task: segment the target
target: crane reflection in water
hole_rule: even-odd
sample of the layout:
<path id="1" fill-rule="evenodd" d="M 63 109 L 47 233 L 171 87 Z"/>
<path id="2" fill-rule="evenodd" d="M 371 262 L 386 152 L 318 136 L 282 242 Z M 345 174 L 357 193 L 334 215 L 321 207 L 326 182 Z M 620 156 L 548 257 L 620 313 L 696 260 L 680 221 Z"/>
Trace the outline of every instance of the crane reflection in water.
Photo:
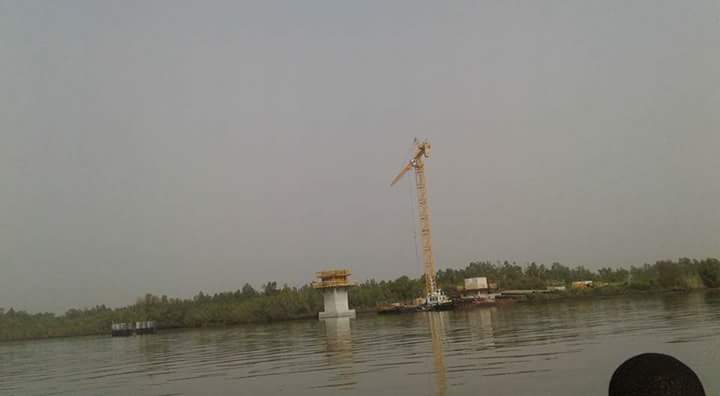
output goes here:
<path id="1" fill-rule="evenodd" d="M 446 333 L 446 324 L 448 321 L 448 312 L 440 311 L 435 312 L 427 312 L 428 322 L 430 328 L 433 359 L 434 377 L 436 396 L 445 396 L 447 393 L 447 370 L 445 364 L 443 344 Z"/>
<path id="2" fill-rule="evenodd" d="M 453 315 L 453 323 L 465 328 L 469 333 L 471 341 L 478 348 L 494 348 L 498 347 L 494 336 L 497 308 L 491 307 L 476 309 L 469 311 L 461 311 L 449 312 L 445 311 L 425 312 L 431 335 L 431 343 L 433 363 L 433 372 L 435 387 L 435 395 L 440 396 L 446 396 L 448 386 L 448 373 L 446 364 L 444 347 L 447 341 L 447 335 L 449 330 L 450 316 Z M 462 330 L 455 327 L 454 331 Z"/>

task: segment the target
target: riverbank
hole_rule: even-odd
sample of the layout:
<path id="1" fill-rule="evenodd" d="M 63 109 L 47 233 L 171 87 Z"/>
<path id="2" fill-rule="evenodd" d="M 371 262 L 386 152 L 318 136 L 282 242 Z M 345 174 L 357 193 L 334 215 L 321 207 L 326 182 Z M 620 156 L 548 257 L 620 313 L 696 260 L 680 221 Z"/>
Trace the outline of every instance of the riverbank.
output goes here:
<path id="1" fill-rule="evenodd" d="M 549 293 L 534 293 L 526 295 L 516 303 L 526 305 L 559 303 L 576 300 L 600 300 L 610 298 L 626 298 L 649 297 L 663 295 L 681 295 L 693 292 L 718 292 L 718 289 L 658 289 L 640 290 L 624 287 L 604 287 L 600 288 L 560 291 Z M 228 320 L 223 322 L 217 321 L 205 323 L 198 325 L 183 326 L 179 325 L 171 325 L 160 323 L 159 328 L 163 330 L 189 330 L 207 328 L 229 328 L 243 325 L 276 322 L 307 320 L 317 319 L 317 312 L 301 315 L 297 315 L 274 319 L 266 318 L 236 322 Z M 15 341 L 39 339 L 108 335 L 108 331 L 103 328 L 95 331 L 88 329 L 84 331 L 75 327 L 76 333 L 49 333 L 45 336 L 21 337 L 7 339 L 3 341 Z M 376 315 L 376 307 L 356 307 L 357 314 L 364 317 Z"/>
<path id="2" fill-rule="evenodd" d="M 323 305 L 321 293 L 307 285 L 300 287 L 278 286 L 276 282 L 267 282 L 258 291 L 247 283 L 239 290 L 212 294 L 199 293 L 190 299 L 169 298 L 148 293 L 134 304 L 113 309 L 101 304 L 91 308 L 70 309 L 63 315 L 48 313 L 32 314 L 22 311 L 0 309 L 0 341 L 5 341 L 105 334 L 110 334 L 111 323 L 127 323 L 141 321 L 156 321 L 159 329 L 219 327 L 245 324 L 316 318 Z M 437 283 L 443 290 L 456 292 L 465 278 L 484 276 L 503 289 L 543 289 L 550 285 L 570 285 L 577 280 L 592 280 L 609 286 L 587 289 L 568 289 L 564 292 L 534 294 L 527 297 L 528 303 L 577 298 L 602 298 L 612 296 L 646 295 L 650 293 L 664 293 L 668 290 L 714 288 L 720 286 L 720 261 L 713 259 L 697 260 L 681 259 L 677 261 L 660 261 L 653 265 L 617 269 L 603 268 L 593 271 L 580 267 L 571 268 L 555 263 L 550 266 L 532 263 L 523 267 L 514 263 L 473 262 L 464 268 L 440 270 L 437 274 Z M 394 280 L 384 281 L 368 280 L 349 290 L 350 305 L 359 313 L 374 312 L 378 305 L 401 301 L 410 301 L 423 294 L 424 279 L 403 276 Z"/>
<path id="3" fill-rule="evenodd" d="M 0 351 L 8 362 L 0 372 L 0 394 L 50 394 L 61 389 L 70 394 L 128 395 L 187 394 L 254 394 L 331 396 L 338 394 L 435 394 L 434 381 L 444 385 L 445 395 L 479 394 L 478 383 L 500 396 L 537 394 L 538 385 L 555 396 L 587 394 L 589 390 L 605 391 L 614 369 L 629 357 L 644 352 L 663 352 L 679 358 L 697 372 L 708 389 L 720 389 L 720 360 L 715 352 L 720 336 L 720 295 L 701 297 L 702 293 L 678 293 L 676 297 L 647 296 L 625 304 L 623 298 L 589 300 L 585 303 L 516 304 L 491 310 L 480 309 L 437 315 L 430 321 L 427 314 L 393 317 L 367 316 L 349 325 L 325 326 L 313 320 L 210 329 L 167 330 L 155 336 L 120 339 L 105 337 L 82 337 L 59 339 L 48 342 L 17 342 L 0 344 Z"/>
<path id="4" fill-rule="evenodd" d="M 540 303 L 561 302 L 575 300 L 586 300 L 610 298 L 618 298 L 625 297 L 629 298 L 658 296 L 663 295 L 679 295 L 697 292 L 716 292 L 720 290 L 716 288 L 658 289 L 648 289 L 642 290 L 625 287 L 610 287 L 562 291 L 557 291 L 550 293 L 535 293 L 527 295 L 523 302 L 531 304 Z"/>

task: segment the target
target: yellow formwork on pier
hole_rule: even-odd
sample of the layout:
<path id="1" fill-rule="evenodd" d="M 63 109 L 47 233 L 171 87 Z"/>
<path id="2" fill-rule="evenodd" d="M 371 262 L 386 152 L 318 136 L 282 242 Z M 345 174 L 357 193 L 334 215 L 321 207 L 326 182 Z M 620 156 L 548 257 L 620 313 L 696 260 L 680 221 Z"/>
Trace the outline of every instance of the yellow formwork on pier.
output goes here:
<path id="1" fill-rule="evenodd" d="M 312 286 L 317 289 L 330 288 L 351 287 L 356 285 L 355 282 L 350 281 L 348 278 L 351 274 L 350 270 L 346 269 L 340 269 L 338 270 L 328 270 L 317 272 L 316 275 L 318 279 L 312 283 Z"/>

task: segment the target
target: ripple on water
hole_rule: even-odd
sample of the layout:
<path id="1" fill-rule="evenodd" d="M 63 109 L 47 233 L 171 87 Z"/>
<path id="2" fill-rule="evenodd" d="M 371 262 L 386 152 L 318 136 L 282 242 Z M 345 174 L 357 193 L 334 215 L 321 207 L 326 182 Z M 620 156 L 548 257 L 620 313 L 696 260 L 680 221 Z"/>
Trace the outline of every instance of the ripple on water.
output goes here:
<path id="1" fill-rule="evenodd" d="M 474 311 L 409 315 L 402 317 L 360 317 L 334 329 L 316 321 L 302 321 L 212 330 L 165 332 L 155 336 L 120 339 L 97 337 L 0 344 L 0 394 L 70 394 L 137 395 L 233 394 L 233 390 L 243 389 L 248 394 L 329 395 L 339 391 L 355 394 L 422 394 L 465 393 L 480 389 L 493 389 L 498 395 L 535 394 L 539 383 L 544 391 L 560 395 L 582 392 L 591 384 L 603 390 L 603 374 L 617 365 L 617 361 L 638 348 L 662 350 L 667 347 L 680 354 L 689 351 L 686 357 L 706 381 L 715 381 L 714 373 L 720 366 L 716 354 L 698 352 L 714 350 L 720 341 L 720 297 L 676 296 L 631 300 L 617 299 L 480 309 Z"/>

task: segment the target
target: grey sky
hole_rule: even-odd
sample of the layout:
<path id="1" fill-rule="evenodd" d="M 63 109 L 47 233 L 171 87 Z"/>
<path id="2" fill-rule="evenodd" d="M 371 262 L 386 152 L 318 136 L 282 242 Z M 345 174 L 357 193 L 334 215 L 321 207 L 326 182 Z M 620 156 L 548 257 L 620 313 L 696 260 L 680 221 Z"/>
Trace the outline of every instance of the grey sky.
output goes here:
<path id="1" fill-rule="evenodd" d="M 720 4 L 716 1 L 431 1 L 145 2 L 0 1 L 0 306 L 57 311 L 73 306 L 128 304 L 145 292 L 188 297 L 200 290 L 215 292 L 271 280 L 298 285 L 311 280 L 314 271 L 333 265 L 352 268 L 356 279 L 420 275 L 413 242 L 409 178 L 391 189 L 388 184 L 403 162 L 414 136 L 430 138 L 435 153 L 428 163 L 428 180 L 438 267 L 460 267 L 475 259 L 553 262 L 593 267 L 640 264 L 661 258 L 720 256 L 720 129 Z"/>

